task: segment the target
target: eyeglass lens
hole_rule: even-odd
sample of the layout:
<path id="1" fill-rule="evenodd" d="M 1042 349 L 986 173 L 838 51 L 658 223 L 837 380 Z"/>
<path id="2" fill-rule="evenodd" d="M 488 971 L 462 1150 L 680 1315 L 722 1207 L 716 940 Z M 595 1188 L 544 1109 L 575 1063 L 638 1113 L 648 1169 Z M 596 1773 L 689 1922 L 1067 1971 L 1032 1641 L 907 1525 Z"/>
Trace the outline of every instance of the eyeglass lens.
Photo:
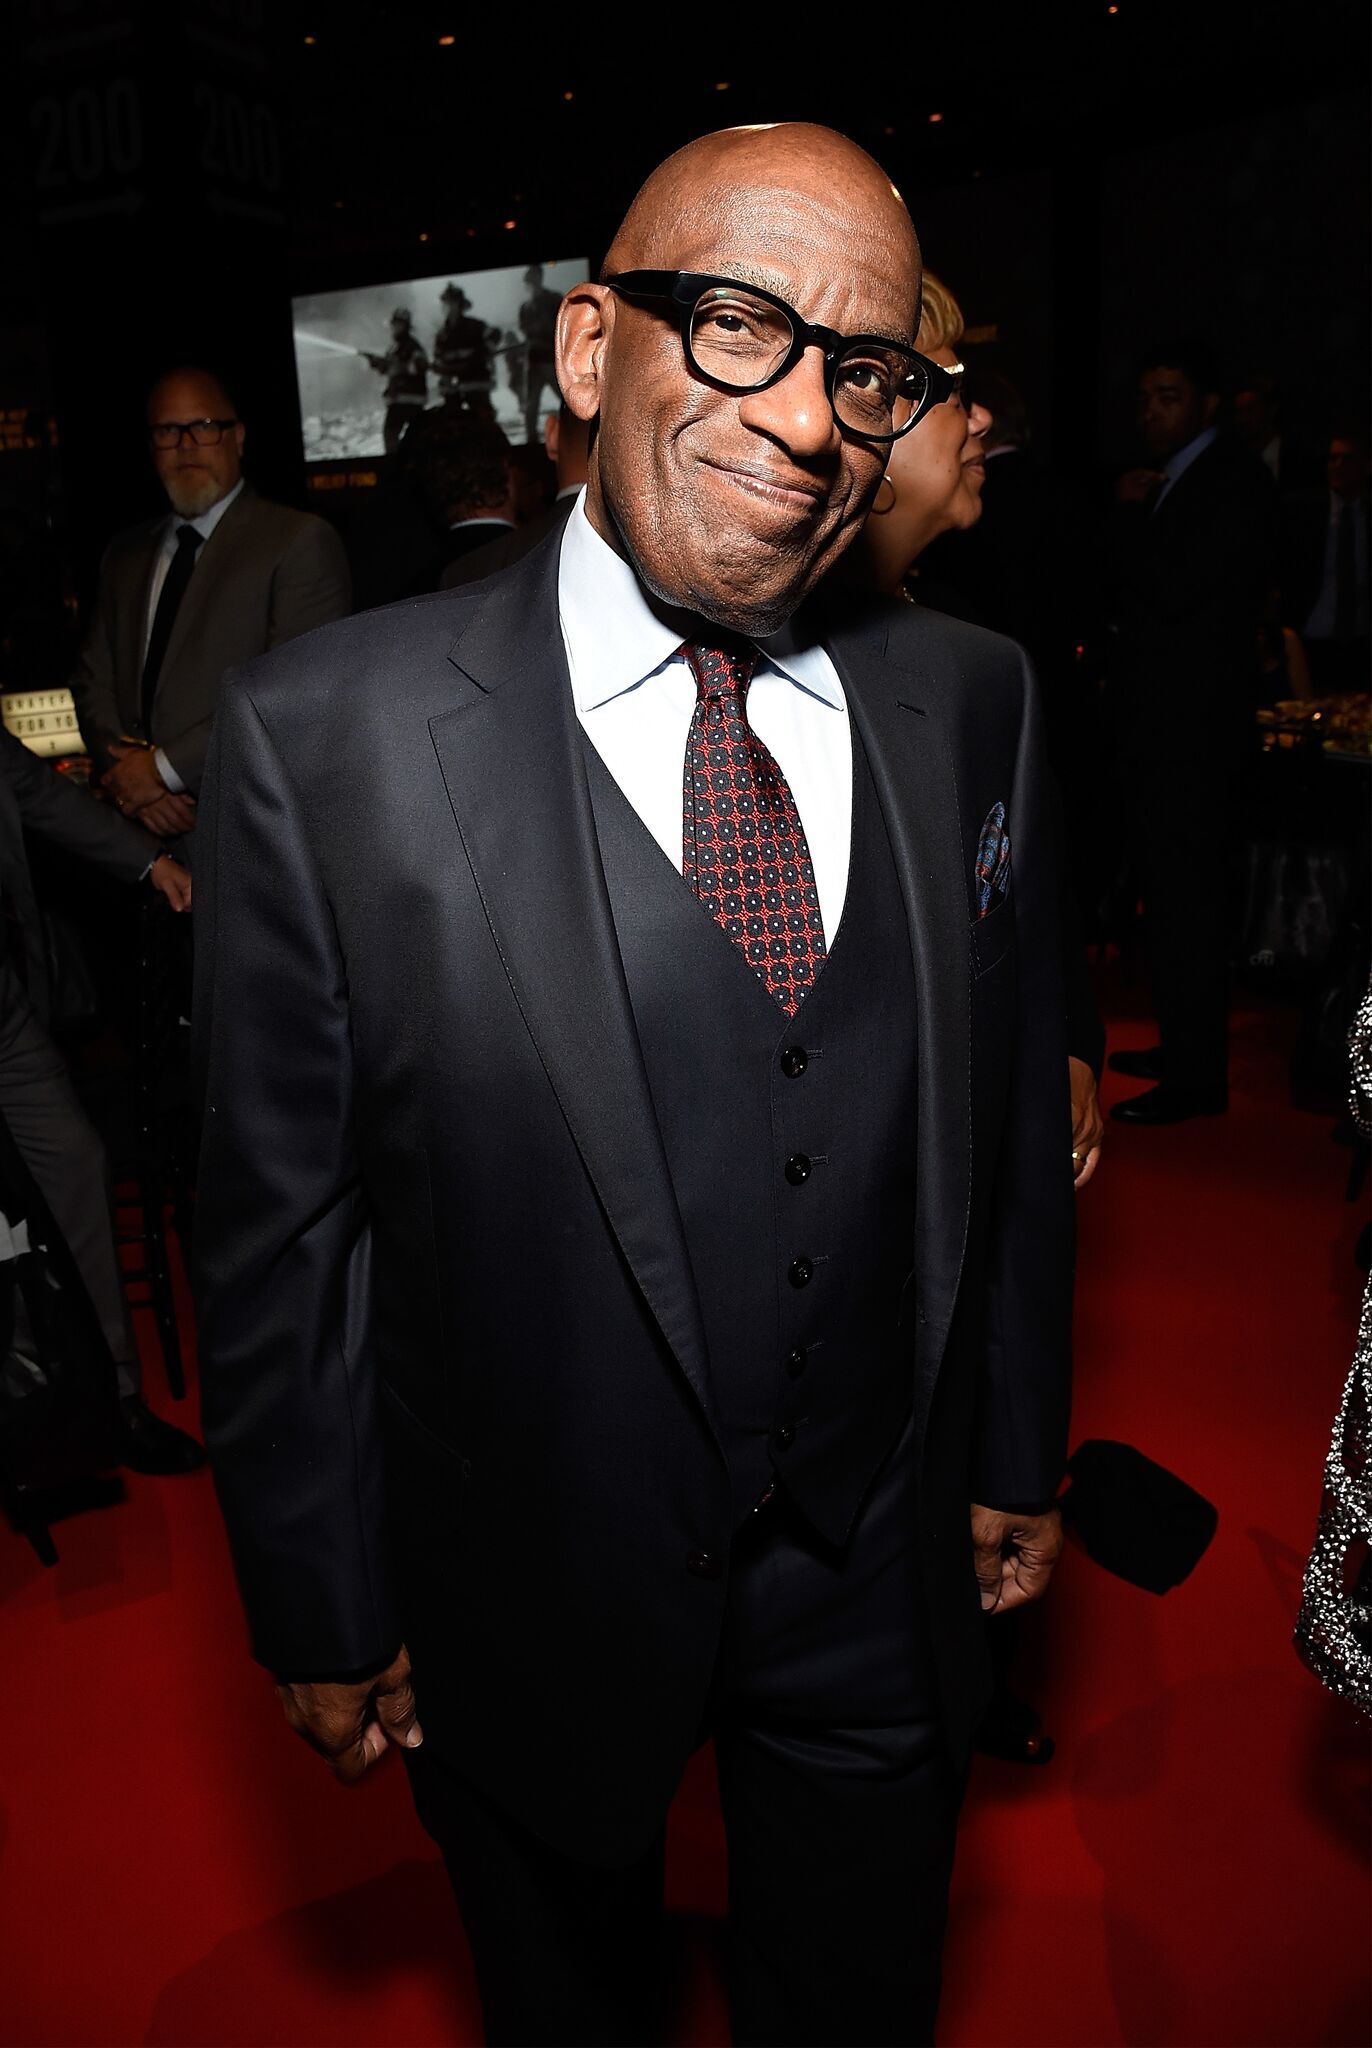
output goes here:
<path id="1" fill-rule="evenodd" d="M 233 423 L 205 419 L 191 422 L 156 422 L 149 427 L 150 438 L 155 448 L 170 449 L 179 446 L 184 435 L 188 434 L 195 446 L 210 447 L 220 443 L 225 426 Z"/>
<path id="2" fill-rule="evenodd" d="M 779 369 L 791 347 L 795 330 L 785 311 L 736 288 L 710 287 L 695 304 L 689 326 L 690 352 L 700 372 L 722 385 L 739 390 L 757 389 Z M 924 399 L 924 382 L 918 367 L 899 352 L 864 343 L 842 352 L 835 365 L 831 398 L 839 422 L 860 434 L 886 435 L 899 431 Z"/>

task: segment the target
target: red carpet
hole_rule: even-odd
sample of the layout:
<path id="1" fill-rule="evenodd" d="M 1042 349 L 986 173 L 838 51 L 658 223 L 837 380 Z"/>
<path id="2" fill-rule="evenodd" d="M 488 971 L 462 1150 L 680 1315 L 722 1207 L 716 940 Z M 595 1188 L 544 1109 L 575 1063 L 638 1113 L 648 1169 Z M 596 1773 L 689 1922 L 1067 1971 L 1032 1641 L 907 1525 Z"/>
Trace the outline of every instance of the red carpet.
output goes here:
<path id="1" fill-rule="evenodd" d="M 1109 1578 L 1074 1548 L 1028 1642 L 1026 1682 L 1058 1740 L 1058 1758 L 1044 1770 L 978 1762 L 956 1873 L 942 2038 L 949 2044 L 1336 2044 L 1369 2040 L 1366 1723 L 1322 1692 L 1288 1647 L 1301 1563 L 1312 1532 L 1329 1429 L 1352 1344 L 1359 1284 L 1351 1253 L 1361 1215 L 1341 1202 L 1348 1155 L 1330 1141 L 1330 1119 L 1293 1112 L 1285 1094 L 1286 1018 L 1252 1010 L 1237 1019 L 1231 1115 L 1154 1133 L 1113 1129 L 1105 1166 L 1083 1197 L 1076 1436 L 1128 1440 L 1202 1489 L 1220 1508 L 1218 1539 L 1190 1582 L 1161 1600 Z M 470 1976 L 439 1868 L 409 1809 L 398 1762 L 350 1794 L 286 1732 L 267 1680 L 249 1663 L 209 1481 L 130 1478 L 122 1503 L 59 1524 L 60 1565 L 49 1572 L 0 1526 L 0 1639 L 9 1715 L 0 1822 L 0 2039 L 9 2044 L 461 2044 L 478 2040 Z M 706 1759 L 698 1759 L 674 1810 L 669 1887 L 679 1940 L 679 2043 L 727 2040 L 718 1972 L 723 1846 Z M 147 1331 L 152 1401 L 167 1410 L 154 1336 Z M 1144 1043 L 1144 1026 L 1120 1023 L 1112 1044 Z"/>

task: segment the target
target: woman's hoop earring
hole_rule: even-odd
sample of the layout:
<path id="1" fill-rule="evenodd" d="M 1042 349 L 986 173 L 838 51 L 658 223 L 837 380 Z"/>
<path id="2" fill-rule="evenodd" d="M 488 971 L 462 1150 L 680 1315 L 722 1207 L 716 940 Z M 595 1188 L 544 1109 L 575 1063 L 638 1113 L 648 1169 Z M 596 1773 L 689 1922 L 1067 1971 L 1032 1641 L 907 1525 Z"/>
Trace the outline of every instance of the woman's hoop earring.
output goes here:
<path id="1" fill-rule="evenodd" d="M 897 501 L 897 494 L 889 471 L 883 475 L 871 508 L 873 514 L 882 515 L 888 513 L 893 509 Z M 886 486 L 890 492 L 889 501 L 884 504 L 880 502 L 880 493 L 882 486 Z"/>

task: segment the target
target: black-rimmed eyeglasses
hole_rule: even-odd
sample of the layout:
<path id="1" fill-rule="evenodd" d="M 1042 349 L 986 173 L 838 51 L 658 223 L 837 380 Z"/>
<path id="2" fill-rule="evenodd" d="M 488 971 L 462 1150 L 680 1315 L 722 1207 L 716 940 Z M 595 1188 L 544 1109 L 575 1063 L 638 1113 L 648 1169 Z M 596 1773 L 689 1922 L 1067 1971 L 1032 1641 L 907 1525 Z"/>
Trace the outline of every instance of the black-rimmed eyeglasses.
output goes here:
<path id="1" fill-rule="evenodd" d="M 908 346 L 877 335 L 844 336 L 825 326 L 806 322 L 781 298 L 758 287 L 715 275 L 676 271 L 641 270 L 621 273 L 605 281 L 612 289 L 629 297 L 663 301 L 673 308 L 689 366 L 705 381 L 734 392 L 761 392 L 783 379 L 812 345 L 823 349 L 825 387 L 838 425 L 849 433 L 874 441 L 892 441 L 909 431 L 930 408 L 953 395 L 957 385 L 949 373 Z"/>
<path id="2" fill-rule="evenodd" d="M 164 451 L 179 447 L 184 437 L 188 435 L 195 446 L 210 447 L 220 444 L 224 431 L 239 424 L 235 418 L 222 419 L 202 419 L 188 422 L 161 421 L 150 424 L 147 431 L 152 447 Z"/>

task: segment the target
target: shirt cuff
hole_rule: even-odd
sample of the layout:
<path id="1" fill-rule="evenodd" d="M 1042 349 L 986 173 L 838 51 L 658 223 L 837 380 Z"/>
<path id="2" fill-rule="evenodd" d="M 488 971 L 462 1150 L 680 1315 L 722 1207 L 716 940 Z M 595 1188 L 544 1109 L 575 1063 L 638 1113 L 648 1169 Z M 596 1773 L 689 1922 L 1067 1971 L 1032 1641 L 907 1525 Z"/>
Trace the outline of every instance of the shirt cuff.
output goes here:
<path id="1" fill-rule="evenodd" d="M 159 747 L 154 749 L 154 761 L 159 773 L 169 792 L 175 794 L 185 793 L 185 785 L 173 767 L 164 749 Z"/>

